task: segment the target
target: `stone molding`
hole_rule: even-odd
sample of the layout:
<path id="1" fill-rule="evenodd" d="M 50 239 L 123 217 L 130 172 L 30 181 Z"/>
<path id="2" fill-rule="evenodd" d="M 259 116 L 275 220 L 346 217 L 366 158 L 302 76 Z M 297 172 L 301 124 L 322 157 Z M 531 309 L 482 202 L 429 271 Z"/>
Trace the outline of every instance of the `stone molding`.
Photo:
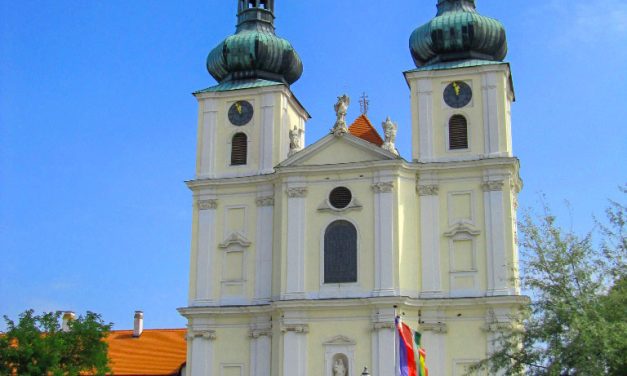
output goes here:
<path id="1" fill-rule="evenodd" d="M 480 235 L 481 231 L 473 227 L 471 224 L 463 222 L 458 222 L 448 229 L 450 230 L 442 234 L 447 237 L 452 238 L 461 233 L 467 234 L 471 236 L 476 236 Z"/>
<path id="2" fill-rule="evenodd" d="M 253 339 L 256 339 L 264 336 L 271 337 L 272 337 L 272 329 L 268 328 L 266 329 L 251 329 L 249 332 L 249 337 Z"/>
<path id="3" fill-rule="evenodd" d="M 436 334 L 446 334 L 448 331 L 447 324 L 439 322 L 437 323 L 421 323 L 419 327 L 421 331 L 430 331 L 435 333 Z"/>
<path id="4" fill-rule="evenodd" d="M 421 196 L 431 196 L 438 195 L 439 193 L 439 186 L 437 185 L 418 185 L 417 188 L 418 194 Z"/>
<path id="5" fill-rule="evenodd" d="M 267 196 L 265 197 L 260 197 L 256 199 L 256 204 L 259 208 L 260 207 L 274 206 L 274 197 L 272 196 Z"/>
<path id="6" fill-rule="evenodd" d="M 215 330 L 197 330 L 199 331 L 188 332 L 187 338 L 191 340 L 191 339 L 198 338 L 202 338 L 208 340 L 215 340 L 217 339 L 217 335 Z"/>
<path id="7" fill-rule="evenodd" d="M 291 187 L 293 188 L 288 188 L 286 192 L 289 198 L 302 198 L 306 197 L 308 192 L 308 188 L 306 187 Z"/>
<path id="8" fill-rule="evenodd" d="M 199 210 L 213 210 L 217 209 L 218 205 L 218 200 L 216 199 L 209 199 L 205 200 L 198 200 L 197 202 L 197 206 Z"/>
<path id="9" fill-rule="evenodd" d="M 482 184 L 482 188 L 484 192 L 495 191 L 502 191 L 505 184 L 503 180 L 490 180 L 492 181 L 487 181 Z"/>
<path id="10" fill-rule="evenodd" d="M 232 245 L 236 244 L 242 247 L 249 247 L 252 243 L 241 234 L 238 232 L 233 232 L 221 243 L 219 245 L 220 248 L 227 248 Z"/>
<path id="11" fill-rule="evenodd" d="M 281 327 L 281 332 L 283 333 L 292 332 L 300 334 L 305 334 L 309 333 L 309 325 L 307 324 L 283 324 Z"/>
<path id="12" fill-rule="evenodd" d="M 395 324 L 390 322 L 374 322 L 373 325 L 372 329 L 373 331 L 377 331 L 385 329 L 394 330 L 396 329 Z"/>
<path id="13" fill-rule="evenodd" d="M 388 193 L 393 191 L 394 187 L 394 183 L 392 182 L 379 182 L 372 185 L 372 188 L 375 193 Z"/>
<path id="14" fill-rule="evenodd" d="M 492 333 L 496 333 L 501 332 L 510 331 L 513 329 L 513 325 L 511 323 L 499 322 L 493 322 L 489 323 L 486 323 L 481 329 L 485 332 Z"/>

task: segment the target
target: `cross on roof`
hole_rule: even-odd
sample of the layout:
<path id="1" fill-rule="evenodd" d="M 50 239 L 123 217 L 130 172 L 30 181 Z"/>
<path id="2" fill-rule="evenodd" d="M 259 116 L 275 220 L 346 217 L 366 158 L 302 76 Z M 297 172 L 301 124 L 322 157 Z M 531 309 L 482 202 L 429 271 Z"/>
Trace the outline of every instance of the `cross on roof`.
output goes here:
<path id="1" fill-rule="evenodd" d="M 370 102 L 366 93 L 364 92 L 360 98 L 359 102 L 360 104 L 360 110 L 363 115 L 366 115 L 368 111 Z"/>

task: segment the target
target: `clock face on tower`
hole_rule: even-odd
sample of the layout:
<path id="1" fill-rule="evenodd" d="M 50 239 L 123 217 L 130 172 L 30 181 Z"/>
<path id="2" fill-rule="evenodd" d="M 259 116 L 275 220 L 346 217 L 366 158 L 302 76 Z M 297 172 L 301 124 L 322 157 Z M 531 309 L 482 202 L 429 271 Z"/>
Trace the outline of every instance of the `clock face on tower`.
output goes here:
<path id="1" fill-rule="evenodd" d="M 451 83 L 445 88 L 443 96 L 445 103 L 449 106 L 453 108 L 461 108 L 467 105 L 471 101 L 472 97 L 472 90 L 469 85 L 464 82 L 460 81 L 456 81 Z"/>
<path id="2" fill-rule="evenodd" d="M 230 108 L 228 112 L 228 116 L 229 120 L 233 125 L 238 126 L 242 126 L 250 122 L 253 116 L 254 111 L 253 107 L 250 102 L 244 101 L 236 101 Z"/>

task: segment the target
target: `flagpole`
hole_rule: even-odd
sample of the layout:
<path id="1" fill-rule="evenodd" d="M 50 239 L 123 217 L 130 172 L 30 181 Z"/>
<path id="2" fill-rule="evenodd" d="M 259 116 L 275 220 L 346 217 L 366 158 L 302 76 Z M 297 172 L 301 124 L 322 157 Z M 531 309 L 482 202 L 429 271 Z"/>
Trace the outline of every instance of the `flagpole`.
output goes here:
<path id="1" fill-rule="evenodd" d="M 398 333 L 397 324 L 396 326 L 397 319 L 400 319 L 400 316 L 398 316 L 397 311 L 398 306 L 394 304 L 394 331 L 393 329 L 394 337 L 394 376 L 400 376 L 399 368 L 398 349 L 399 344 Z"/>

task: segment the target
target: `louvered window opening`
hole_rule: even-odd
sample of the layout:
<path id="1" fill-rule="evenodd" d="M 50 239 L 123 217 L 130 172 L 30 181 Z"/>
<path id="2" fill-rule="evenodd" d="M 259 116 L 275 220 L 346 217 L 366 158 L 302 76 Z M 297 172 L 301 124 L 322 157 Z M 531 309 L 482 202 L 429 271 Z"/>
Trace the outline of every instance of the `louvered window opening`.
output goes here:
<path id="1" fill-rule="evenodd" d="M 339 209 L 343 209 L 347 207 L 350 203 L 352 199 L 352 193 L 348 188 L 344 187 L 337 187 L 330 192 L 329 199 L 331 205 L 335 208 Z"/>
<path id="2" fill-rule="evenodd" d="M 324 239 L 324 283 L 352 283 L 357 282 L 357 231 L 354 225 L 347 221 L 340 220 L 332 223 L 326 228 Z"/>
<path id="3" fill-rule="evenodd" d="M 232 140 L 231 151 L 231 165 L 243 165 L 247 164 L 247 138 L 246 134 L 242 133 L 238 133 L 233 136 Z"/>
<path id="4" fill-rule="evenodd" d="M 467 121 L 465 117 L 461 115 L 454 115 L 449 122 L 449 146 L 450 150 L 468 149 L 468 138 Z"/>

